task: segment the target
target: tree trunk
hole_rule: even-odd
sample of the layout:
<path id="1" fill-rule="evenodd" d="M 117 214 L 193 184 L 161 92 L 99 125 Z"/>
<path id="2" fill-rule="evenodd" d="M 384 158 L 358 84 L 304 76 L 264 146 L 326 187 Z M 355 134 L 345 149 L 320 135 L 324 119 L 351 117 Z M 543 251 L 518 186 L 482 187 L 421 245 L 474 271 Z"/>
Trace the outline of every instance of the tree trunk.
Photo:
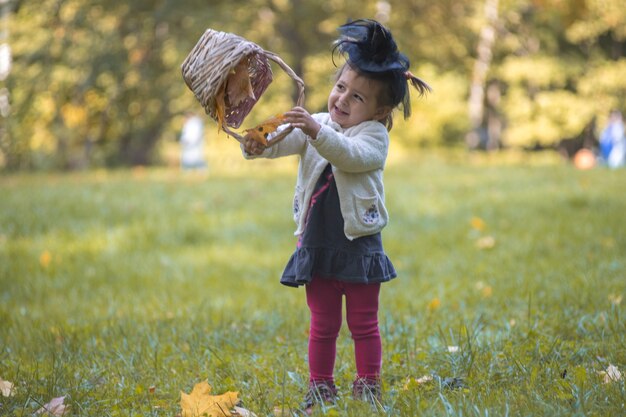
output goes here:
<path id="1" fill-rule="evenodd" d="M 502 122 L 501 114 L 498 109 L 501 97 L 501 92 L 500 83 L 497 81 L 493 81 L 488 83 L 486 95 L 487 108 L 486 113 L 487 140 L 484 148 L 488 151 L 498 150 L 501 146 Z"/>
<path id="2" fill-rule="evenodd" d="M 485 16 L 485 23 L 480 33 L 477 49 L 477 58 L 474 67 L 468 102 L 468 108 L 471 130 L 466 136 L 466 144 L 471 149 L 476 149 L 489 143 L 489 132 L 485 125 L 485 111 L 486 81 L 492 58 L 492 51 L 495 40 L 496 31 L 495 27 L 498 17 L 498 0 L 485 0 L 484 6 Z"/>

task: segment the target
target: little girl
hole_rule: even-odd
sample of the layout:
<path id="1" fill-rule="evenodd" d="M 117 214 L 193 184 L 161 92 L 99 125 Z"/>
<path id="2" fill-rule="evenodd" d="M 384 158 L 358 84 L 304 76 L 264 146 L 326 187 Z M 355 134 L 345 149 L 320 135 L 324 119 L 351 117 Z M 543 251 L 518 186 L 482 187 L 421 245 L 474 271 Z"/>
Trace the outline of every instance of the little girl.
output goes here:
<path id="1" fill-rule="evenodd" d="M 354 341 L 357 373 L 352 389 L 353 397 L 380 405 L 381 393 L 380 379 L 382 356 L 381 340 L 378 324 L 378 305 L 380 284 L 396 277 L 396 271 L 384 251 L 380 232 L 389 221 L 384 201 L 383 172 L 388 151 L 393 109 L 402 104 L 405 118 L 410 115 L 409 82 L 423 95 L 431 88 L 409 72 L 409 60 L 398 49 L 389 30 L 374 20 L 358 20 L 339 27 L 341 35 L 334 47 L 348 59 L 339 71 L 328 99 L 328 112 L 311 115 L 303 108 L 297 106 L 285 114 L 285 121 L 295 128 L 283 141 L 267 149 L 253 139 L 246 139 L 244 146 L 246 159 L 258 156 L 273 158 L 297 154 L 300 158 L 293 210 L 296 225 L 297 247 L 282 273 L 281 283 L 292 287 L 305 286 L 307 303 L 311 313 L 309 347 L 309 390 L 302 406 L 308 414 L 318 402 L 334 402 L 337 394 L 333 375 L 336 353 L 336 342 L 342 323 L 342 300 L 345 295 L 347 323 Z"/>

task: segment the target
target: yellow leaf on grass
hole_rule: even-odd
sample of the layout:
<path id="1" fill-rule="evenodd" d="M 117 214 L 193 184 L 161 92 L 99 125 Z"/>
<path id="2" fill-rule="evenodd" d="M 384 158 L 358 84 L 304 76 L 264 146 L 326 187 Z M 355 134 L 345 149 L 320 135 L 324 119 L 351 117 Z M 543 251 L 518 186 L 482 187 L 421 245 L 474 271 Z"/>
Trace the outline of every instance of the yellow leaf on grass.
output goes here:
<path id="1" fill-rule="evenodd" d="M 245 136 L 254 140 L 266 146 L 268 143 L 267 139 L 270 134 L 276 131 L 279 126 L 284 123 L 285 115 L 277 115 L 273 117 L 268 119 L 254 128 L 248 129 L 245 130 L 246 134 Z"/>
<path id="2" fill-rule="evenodd" d="M 439 298 L 435 298 L 429 302 L 427 306 L 427 310 L 429 311 L 433 311 L 439 308 L 441 304 L 441 302 Z"/>
<path id="3" fill-rule="evenodd" d="M 39 258 L 40 265 L 45 268 L 47 268 L 50 264 L 52 259 L 52 255 L 51 254 L 48 250 L 44 250 L 41 254 Z"/>
<path id="4" fill-rule="evenodd" d="M 481 289 L 481 293 L 484 298 L 488 298 L 492 296 L 493 295 L 493 291 L 492 287 L 488 285 Z"/>
<path id="5" fill-rule="evenodd" d="M 6 381 L 1 378 L 0 379 L 0 390 L 3 396 L 6 397 L 14 396 L 15 395 L 14 388 L 14 384 L 8 381 Z"/>
<path id="6" fill-rule="evenodd" d="M 238 392 L 227 392 L 221 395 L 211 395 L 211 386 L 205 381 L 195 385 L 191 393 L 187 394 L 181 391 L 181 399 L 180 403 L 182 410 L 182 417 L 199 417 L 203 416 L 210 417 L 232 417 L 232 410 L 239 401 L 238 396 Z"/>
<path id="7" fill-rule="evenodd" d="M 493 288 L 490 286 L 481 281 L 478 281 L 475 285 L 476 288 L 481 294 L 484 298 L 488 298 L 492 296 L 493 294 Z"/>
<path id="8" fill-rule="evenodd" d="M 229 75 L 226 81 L 226 91 L 229 105 L 234 107 L 238 105 L 247 98 L 255 99 L 255 97 L 250 80 L 248 69 L 248 58 L 243 58 L 236 66 Z"/>
<path id="9" fill-rule="evenodd" d="M 472 217 L 470 221 L 471 227 L 476 230 L 481 231 L 482 231 L 486 228 L 486 224 L 482 218 L 476 217 Z"/>

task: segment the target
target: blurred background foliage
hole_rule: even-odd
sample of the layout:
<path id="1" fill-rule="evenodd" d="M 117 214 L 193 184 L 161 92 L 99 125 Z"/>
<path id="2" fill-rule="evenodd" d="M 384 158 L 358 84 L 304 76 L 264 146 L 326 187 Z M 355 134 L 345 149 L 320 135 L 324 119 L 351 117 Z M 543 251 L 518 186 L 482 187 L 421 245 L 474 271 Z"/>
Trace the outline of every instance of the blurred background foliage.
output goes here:
<path id="1" fill-rule="evenodd" d="M 578 135 L 593 121 L 597 133 L 612 108 L 626 109 L 626 11 L 621 0 L 414 0 L 404 1 L 290 0 L 0 0 L 4 18 L 1 43 L 9 45 L 13 57 L 10 73 L 0 81 L 3 96 L 0 132 L 0 169 L 73 169 L 161 163 L 160 144 L 177 140 L 186 110 L 203 111 L 181 78 L 180 65 L 206 28 L 236 33 L 281 56 L 305 80 L 308 110 L 323 111 L 335 69 L 329 52 L 338 27 L 349 18 L 375 17 L 391 28 L 401 49 L 412 59 L 412 71 L 428 81 L 435 91 L 425 99 L 413 99 L 413 116 L 405 122 L 396 121 L 392 138 L 406 148 L 443 146 L 493 150 L 509 147 L 552 147 L 562 139 Z M 247 126 L 292 106 L 293 84 L 275 67 L 275 80 L 244 125 Z M 207 118 L 207 134 L 215 135 L 214 123 Z"/>

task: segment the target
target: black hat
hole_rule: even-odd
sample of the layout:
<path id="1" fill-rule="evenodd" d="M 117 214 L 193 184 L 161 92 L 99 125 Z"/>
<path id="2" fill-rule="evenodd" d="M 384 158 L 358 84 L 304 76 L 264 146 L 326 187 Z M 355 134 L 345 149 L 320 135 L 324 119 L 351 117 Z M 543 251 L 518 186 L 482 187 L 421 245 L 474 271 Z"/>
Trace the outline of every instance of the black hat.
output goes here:
<path id="1" fill-rule="evenodd" d="M 350 66 L 361 72 L 392 79 L 391 90 L 392 101 L 394 105 L 402 103 L 404 110 L 404 117 L 407 118 L 410 114 L 410 97 L 408 83 L 414 87 L 421 96 L 431 91 L 431 87 L 424 81 L 414 75 L 409 71 L 410 63 L 409 59 L 399 51 L 396 43 L 390 31 L 377 21 L 370 19 L 361 19 L 351 21 L 339 27 L 340 36 L 335 42 L 334 50 L 338 50 L 342 54 L 347 55 Z"/>
<path id="2" fill-rule="evenodd" d="M 342 53 L 347 55 L 351 64 L 363 72 L 407 71 L 410 64 L 408 58 L 400 52 L 390 31 L 377 21 L 369 19 L 361 19 L 344 24 L 338 28 L 341 34 L 334 46 Z"/>

